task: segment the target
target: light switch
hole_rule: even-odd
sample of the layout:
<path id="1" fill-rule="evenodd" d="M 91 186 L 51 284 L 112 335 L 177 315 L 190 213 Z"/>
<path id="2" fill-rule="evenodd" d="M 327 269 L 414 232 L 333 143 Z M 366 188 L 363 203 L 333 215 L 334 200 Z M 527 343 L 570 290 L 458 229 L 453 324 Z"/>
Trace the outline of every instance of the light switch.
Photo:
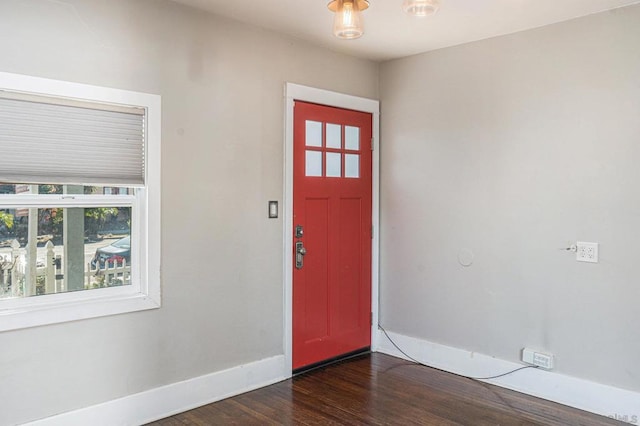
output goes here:
<path id="1" fill-rule="evenodd" d="M 268 217 L 271 218 L 278 218 L 278 201 L 269 201 L 268 206 Z"/>

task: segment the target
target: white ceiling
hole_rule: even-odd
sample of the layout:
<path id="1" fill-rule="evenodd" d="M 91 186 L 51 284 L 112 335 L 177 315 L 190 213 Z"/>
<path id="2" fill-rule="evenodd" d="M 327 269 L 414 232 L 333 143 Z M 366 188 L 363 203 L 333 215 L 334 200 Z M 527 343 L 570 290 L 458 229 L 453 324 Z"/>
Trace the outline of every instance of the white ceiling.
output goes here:
<path id="1" fill-rule="evenodd" d="M 371 7 L 363 13 L 365 33 L 362 38 L 355 40 L 339 40 L 332 35 L 333 14 L 326 8 L 327 0 L 173 0 L 178 2 L 254 25 L 276 31 L 355 56 L 376 60 L 386 60 L 538 27 L 640 2 L 640 0 L 441 0 L 440 10 L 436 15 L 425 18 L 417 18 L 406 15 L 402 10 L 402 0 L 370 0 Z"/>

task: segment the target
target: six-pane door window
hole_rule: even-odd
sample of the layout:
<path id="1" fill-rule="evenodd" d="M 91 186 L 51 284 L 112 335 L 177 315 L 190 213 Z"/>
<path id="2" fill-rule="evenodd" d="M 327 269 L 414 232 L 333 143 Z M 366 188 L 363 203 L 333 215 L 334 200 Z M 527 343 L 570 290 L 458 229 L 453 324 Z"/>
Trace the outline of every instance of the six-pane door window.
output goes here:
<path id="1" fill-rule="evenodd" d="M 306 120 L 305 125 L 305 176 L 309 177 L 352 178 L 360 178 L 360 127 Z"/>

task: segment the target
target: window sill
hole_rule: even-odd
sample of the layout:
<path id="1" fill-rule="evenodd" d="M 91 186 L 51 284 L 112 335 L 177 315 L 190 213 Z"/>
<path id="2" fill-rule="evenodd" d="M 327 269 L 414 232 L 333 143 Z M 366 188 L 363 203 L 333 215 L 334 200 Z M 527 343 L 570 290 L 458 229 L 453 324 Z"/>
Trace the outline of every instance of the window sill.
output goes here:
<path id="1" fill-rule="evenodd" d="M 159 296 L 155 297 L 145 294 L 138 293 L 128 295 L 104 296 L 80 301 L 58 302 L 47 304 L 31 305 L 19 308 L 0 310 L 0 332 L 73 321 L 153 309 L 161 307 Z"/>

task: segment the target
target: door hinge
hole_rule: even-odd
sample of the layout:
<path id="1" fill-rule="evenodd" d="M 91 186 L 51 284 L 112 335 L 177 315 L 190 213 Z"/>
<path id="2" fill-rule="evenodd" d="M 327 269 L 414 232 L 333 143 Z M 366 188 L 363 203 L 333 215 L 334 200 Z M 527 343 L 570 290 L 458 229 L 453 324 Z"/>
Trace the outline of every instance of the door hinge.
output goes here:
<path id="1" fill-rule="evenodd" d="M 372 327 L 373 323 L 373 312 L 370 312 L 370 324 Z"/>
<path id="2" fill-rule="evenodd" d="M 372 224 L 371 229 L 371 239 L 375 238 L 374 237 L 374 227 Z"/>
<path id="3" fill-rule="evenodd" d="M 372 137 L 371 140 L 371 151 L 374 151 L 375 138 Z"/>

